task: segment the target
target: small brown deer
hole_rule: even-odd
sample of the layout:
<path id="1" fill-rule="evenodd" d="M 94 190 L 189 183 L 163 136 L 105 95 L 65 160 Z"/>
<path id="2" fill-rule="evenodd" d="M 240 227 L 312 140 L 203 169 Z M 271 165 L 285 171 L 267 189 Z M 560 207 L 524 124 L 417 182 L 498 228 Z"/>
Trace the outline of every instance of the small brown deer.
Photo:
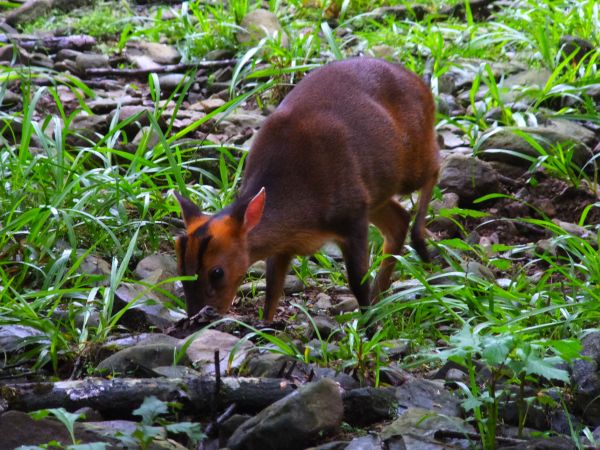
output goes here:
<path id="1" fill-rule="evenodd" d="M 227 311 L 248 268 L 254 261 L 267 259 L 267 287 L 264 319 L 273 320 L 283 288 L 284 279 L 294 255 L 311 255 L 327 241 L 334 241 L 340 246 L 346 264 L 349 284 L 361 307 L 366 307 L 389 287 L 395 259 L 384 259 L 371 293 L 367 282 L 361 282 L 369 267 L 368 242 L 368 222 L 377 226 L 384 236 L 384 254 L 400 254 L 409 227 L 410 215 L 393 197 L 398 194 L 404 195 L 421 190 L 411 237 L 414 248 L 423 260 L 428 260 L 424 236 L 426 212 L 439 172 L 439 150 L 434 129 L 435 109 L 433 98 L 426 84 L 416 75 L 400 66 L 377 59 L 357 58 L 329 64 L 310 73 L 291 91 L 276 110 L 266 120 L 258 133 L 247 158 L 244 177 L 239 195 L 231 205 L 215 215 L 206 215 L 193 203 L 177 194 L 187 232 L 176 240 L 179 270 L 182 275 L 197 275 L 197 280 L 183 282 L 188 314 L 192 316 L 205 306 L 210 304 L 223 314 Z"/>

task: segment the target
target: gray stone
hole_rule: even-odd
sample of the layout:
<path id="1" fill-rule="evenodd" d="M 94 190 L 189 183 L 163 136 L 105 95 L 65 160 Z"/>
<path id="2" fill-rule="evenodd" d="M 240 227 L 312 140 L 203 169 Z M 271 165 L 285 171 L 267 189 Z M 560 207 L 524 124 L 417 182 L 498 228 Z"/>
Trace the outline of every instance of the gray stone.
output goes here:
<path id="1" fill-rule="evenodd" d="M 107 441 L 111 442 L 116 438 L 120 444 L 109 448 L 138 448 L 139 440 L 131 435 L 140 428 L 140 424 L 136 422 L 123 420 L 111 420 L 109 421 L 87 422 L 80 424 L 81 428 L 89 432 L 99 435 L 98 441 Z M 166 429 L 160 428 L 148 446 L 148 450 L 185 450 L 188 449 L 175 441 L 168 438 Z M 127 446 L 122 439 L 132 436 L 127 441 Z"/>
<path id="2" fill-rule="evenodd" d="M 396 416 L 396 406 L 398 401 L 396 398 L 394 388 L 383 388 L 366 387 L 351 390 L 343 395 L 344 409 L 344 421 L 352 426 L 359 427 L 363 427 L 378 422 L 391 419 Z"/>
<path id="3" fill-rule="evenodd" d="M 399 410 L 411 408 L 423 408 L 429 411 L 449 416 L 459 416 L 461 413 L 460 404 L 460 400 L 445 389 L 443 383 L 424 379 L 411 379 L 396 388 L 396 397 Z"/>
<path id="4" fill-rule="evenodd" d="M 205 99 L 191 105 L 190 106 L 191 109 L 198 109 L 207 113 L 209 113 L 221 107 L 227 103 L 223 99 L 216 97 L 210 97 L 212 98 Z"/>
<path id="5" fill-rule="evenodd" d="M 295 360 L 289 356 L 271 352 L 264 352 L 266 353 L 253 354 L 255 353 L 250 354 L 246 361 L 244 372 L 243 372 L 245 376 L 255 377 L 274 378 L 280 377 L 284 374 L 284 369 L 289 367 Z"/>
<path id="6" fill-rule="evenodd" d="M 379 436 L 375 434 L 369 434 L 369 435 L 358 437 L 353 439 L 344 449 L 347 450 L 380 450 L 383 448 L 383 444 Z"/>
<path id="7" fill-rule="evenodd" d="M 125 282 L 120 284 L 115 293 L 116 299 L 120 301 L 122 306 L 134 302 L 136 303 L 128 308 L 130 309 L 125 313 L 134 323 L 141 319 L 151 325 L 161 328 L 166 328 L 186 317 L 186 315 L 167 307 L 167 299 L 157 292 L 152 290 L 148 287 L 138 284 Z"/>
<path id="8" fill-rule="evenodd" d="M 215 375 L 215 367 L 214 362 L 215 350 L 219 350 L 219 366 L 221 375 L 225 375 L 232 369 L 238 368 L 246 358 L 248 353 L 252 349 L 253 345 L 250 341 L 242 341 L 237 337 L 217 330 L 209 329 L 204 331 L 193 340 L 186 350 L 186 354 L 196 369 L 205 375 Z"/>
<path id="9" fill-rule="evenodd" d="M 75 117 L 71 123 L 70 128 L 70 133 L 66 140 L 72 145 L 88 145 L 90 141 L 94 142 L 98 140 L 100 135 L 101 136 L 105 135 L 108 130 L 108 121 L 106 116 L 102 115 L 92 115 L 82 114 Z"/>
<path id="10" fill-rule="evenodd" d="M 497 161 L 525 167 L 532 166 L 531 158 L 537 159 L 543 155 L 523 138 L 515 133 L 512 128 L 501 129 L 488 137 L 481 143 L 479 157 L 488 161 Z M 571 135 L 563 134 L 561 130 L 564 129 L 564 123 L 559 125 L 553 124 L 534 128 L 514 129 L 526 133 L 536 140 L 544 151 L 552 153 L 554 147 L 561 145 L 564 149 L 573 148 L 573 162 L 580 167 L 584 167 L 589 162 L 593 155 L 589 147 L 584 143 L 588 133 L 582 132 L 580 139 L 574 138 L 575 132 L 575 126 Z M 517 154 L 524 154 L 523 158 Z"/>
<path id="11" fill-rule="evenodd" d="M 179 63 L 181 59 L 181 55 L 177 49 L 177 48 L 171 45 L 151 42 L 139 42 L 137 45 L 139 49 L 152 59 L 155 62 L 162 65 L 170 65 Z"/>
<path id="12" fill-rule="evenodd" d="M 368 50 L 369 55 L 375 58 L 385 59 L 392 60 L 396 57 L 397 53 L 397 49 L 391 46 L 384 44 L 380 44 L 372 47 Z"/>
<path id="13" fill-rule="evenodd" d="M 109 66 L 109 60 L 108 56 L 102 54 L 86 53 L 80 53 L 76 58 L 75 62 L 77 70 L 84 73 L 87 69 L 96 68 L 104 68 Z"/>
<path id="14" fill-rule="evenodd" d="M 325 293 L 322 292 L 318 294 L 317 295 L 315 299 L 315 305 L 314 303 L 315 308 L 326 311 L 332 308 L 332 303 L 331 296 Z"/>
<path id="15" fill-rule="evenodd" d="M 2 325 L 0 328 L 0 353 L 8 352 L 12 352 L 26 347 L 29 339 L 34 337 L 38 343 L 39 341 L 39 337 L 44 336 L 44 333 L 33 327 L 22 325 Z"/>
<path id="16" fill-rule="evenodd" d="M 6 109 L 15 106 L 21 102 L 21 96 L 9 90 L 0 89 L 0 109 Z"/>
<path id="17" fill-rule="evenodd" d="M 59 62 L 67 60 L 75 61 L 79 55 L 83 54 L 83 52 L 71 49 L 60 49 L 56 54 L 53 59 L 57 62 Z"/>
<path id="18" fill-rule="evenodd" d="M 111 266 L 107 261 L 93 254 L 87 254 L 77 269 L 77 272 L 83 274 L 97 276 L 99 279 L 96 285 L 101 285 L 106 286 L 110 283 L 109 278 L 111 271 Z"/>
<path id="19" fill-rule="evenodd" d="M 396 444 L 399 438 L 403 441 L 406 449 L 417 450 L 441 450 L 449 448 L 443 443 L 433 438 L 435 432 L 441 429 L 457 432 L 473 433 L 475 429 L 457 417 L 452 417 L 427 409 L 415 407 L 411 407 L 401 416 L 392 423 L 384 427 L 380 435 L 381 439 L 389 445 Z"/>
<path id="20" fill-rule="evenodd" d="M 332 311 L 337 314 L 355 311 L 357 309 L 359 309 L 359 304 L 356 298 L 352 295 L 338 295 L 337 298 L 337 303 L 333 306 Z"/>
<path id="21" fill-rule="evenodd" d="M 114 96 L 119 94 L 115 92 L 111 92 L 109 97 L 98 97 L 87 104 L 90 109 L 96 114 L 107 114 L 117 109 L 118 105 L 125 106 L 138 105 L 141 101 L 139 98 L 133 97 L 122 92 L 120 96 L 116 97 Z"/>
<path id="22" fill-rule="evenodd" d="M 183 74 L 173 73 L 165 74 L 158 77 L 160 88 L 162 93 L 170 93 L 174 91 L 177 87 L 184 84 L 187 77 L 187 75 Z"/>
<path id="23" fill-rule="evenodd" d="M 321 339 L 326 340 L 330 338 L 333 334 L 341 330 L 339 323 L 327 316 L 321 315 L 317 315 L 312 318 L 320 335 Z M 312 328 L 312 324 L 308 324 Z"/>
<path id="24" fill-rule="evenodd" d="M 571 439 L 563 436 L 555 436 L 548 438 L 541 438 L 533 439 L 530 441 L 521 443 L 514 445 L 501 445 L 496 448 L 499 450 L 574 450 L 578 448 Z"/>
<path id="25" fill-rule="evenodd" d="M 571 379 L 574 386 L 574 392 L 575 400 L 573 404 L 577 410 L 585 411 L 586 421 L 596 426 L 600 425 L 600 332 L 593 332 L 588 334 L 581 340 L 582 348 L 581 355 L 587 358 L 574 361 L 571 373 Z"/>
<path id="26" fill-rule="evenodd" d="M 140 279 L 144 279 L 153 276 L 159 271 L 160 275 L 159 280 L 161 281 L 165 279 L 178 276 L 178 271 L 177 262 L 173 256 L 169 254 L 159 253 L 161 254 L 155 254 L 149 255 L 142 259 L 137 265 L 133 273 Z"/>
<path id="27" fill-rule="evenodd" d="M 323 379 L 315 383 L 308 384 L 266 408 L 257 415 L 243 423 L 234 433 L 228 441 L 227 446 L 232 450 L 254 449 L 273 450 L 285 449 L 292 450 L 302 450 L 325 435 L 335 431 L 341 424 L 343 416 L 343 404 L 339 388 L 333 380 Z"/>
<path id="28" fill-rule="evenodd" d="M 215 115 L 217 120 L 218 120 L 219 128 L 232 135 L 238 131 L 238 128 L 259 128 L 265 119 L 265 117 L 258 111 L 254 111 L 250 110 L 246 111 L 242 110 L 237 110 L 225 116 L 223 113 Z"/>
<path id="29" fill-rule="evenodd" d="M 497 174 L 493 168 L 487 163 L 476 158 L 469 158 L 459 155 L 450 155 L 443 163 L 441 170 L 439 186 L 447 192 L 453 192 L 458 195 L 462 204 L 467 204 L 480 197 L 492 193 L 499 192 L 500 187 Z"/>
<path id="30" fill-rule="evenodd" d="M 155 147 L 159 143 L 160 139 L 159 133 L 155 129 L 154 127 L 146 126 L 140 129 L 133 139 L 132 142 L 134 149 L 132 150 L 136 151 L 143 141 L 146 140 L 146 148 L 151 149 Z"/>
<path id="31" fill-rule="evenodd" d="M 166 344 L 148 344 L 144 345 L 139 345 L 123 349 L 100 362 L 96 368 L 96 371 L 102 374 L 134 374 L 138 376 L 147 375 L 149 370 L 157 367 L 171 365 L 175 364 L 178 347 Z M 188 363 L 187 359 L 184 354 L 179 363 Z"/>
<path id="32" fill-rule="evenodd" d="M 157 366 L 152 369 L 156 375 L 168 378 L 178 378 L 193 377 L 198 378 L 202 376 L 200 372 L 193 369 L 189 367 L 180 365 L 170 365 L 168 366 Z"/>
<path id="33" fill-rule="evenodd" d="M 288 295 L 301 292 L 304 290 L 304 283 L 299 278 L 294 275 L 286 275 L 284 283 L 284 293 Z"/>
<path id="34" fill-rule="evenodd" d="M 142 333 L 134 335 L 112 338 L 104 343 L 102 347 L 103 350 L 107 350 L 113 352 L 136 346 L 158 344 L 169 345 L 174 348 L 178 347 L 181 343 L 180 339 L 161 333 Z"/>
<path id="35" fill-rule="evenodd" d="M 256 44 L 265 37 L 276 39 L 281 39 L 281 43 L 283 47 L 287 47 L 289 40 L 287 35 L 283 29 L 276 15 L 268 10 L 258 9 L 248 13 L 243 19 L 240 25 L 243 30 L 239 31 L 236 36 L 239 43 Z"/>
<path id="36" fill-rule="evenodd" d="M 39 420 L 35 420 L 26 413 L 19 411 L 7 411 L 0 415 L 0 435 L 3 439 L 0 443 L 0 448 L 5 449 L 15 449 L 21 446 L 38 446 L 47 444 L 53 440 L 66 446 L 73 444 L 66 426 L 57 420 L 46 418 Z M 82 424 L 75 423 L 75 436 L 80 444 L 95 442 L 106 442 L 110 447 L 119 448 L 119 440 L 107 438 L 91 430 L 86 429 Z"/>

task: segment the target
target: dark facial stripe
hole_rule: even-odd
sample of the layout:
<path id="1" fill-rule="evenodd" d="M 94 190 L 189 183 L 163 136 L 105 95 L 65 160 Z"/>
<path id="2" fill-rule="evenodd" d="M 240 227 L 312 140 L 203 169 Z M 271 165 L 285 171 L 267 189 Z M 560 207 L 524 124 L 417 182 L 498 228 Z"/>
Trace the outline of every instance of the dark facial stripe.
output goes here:
<path id="1" fill-rule="evenodd" d="M 185 275 L 187 273 L 186 268 L 185 258 L 187 246 L 188 237 L 185 235 L 181 235 L 177 241 L 177 249 L 179 253 L 178 257 L 179 265 L 179 270 L 181 275 Z"/>
<path id="2" fill-rule="evenodd" d="M 208 219 L 204 224 L 199 227 L 193 232 L 193 236 L 197 238 L 199 238 L 203 235 L 208 231 L 209 223 L 210 223 L 212 219 Z"/>
<path id="3" fill-rule="evenodd" d="M 209 236 L 204 237 L 200 244 L 198 252 L 198 268 L 202 267 L 203 259 L 204 255 L 206 251 L 210 240 L 211 240 L 212 236 L 208 235 Z"/>

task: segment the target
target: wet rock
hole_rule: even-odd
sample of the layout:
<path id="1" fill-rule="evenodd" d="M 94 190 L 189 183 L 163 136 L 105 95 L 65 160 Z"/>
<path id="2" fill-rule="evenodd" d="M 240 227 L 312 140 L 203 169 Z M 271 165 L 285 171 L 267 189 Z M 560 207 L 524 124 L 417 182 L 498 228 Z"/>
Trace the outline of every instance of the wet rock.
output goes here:
<path id="1" fill-rule="evenodd" d="M 158 293 L 143 285 L 131 283 L 121 283 L 115 294 L 115 299 L 121 302 L 120 307 L 124 307 L 130 303 L 135 302 L 134 306 L 130 306 L 124 316 L 124 320 L 128 322 L 130 326 L 136 329 L 143 329 L 149 325 L 158 327 L 163 329 L 171 326 L 178 321 L 186 317 L 186 315 L 167 307 L 168 300 Z"/>
<path id="2" fill-rule="evenodd" d="M 353 426 L 362 427 L 378 422 L 391 419 L 396 416 L 396 406 L 398 401 L 396 398 L 394 388 L 384 388 L 364 387 L 346 392 L 343 397 L 344 407 L 344 421 Z"/>
<path id="3" fill-rule="evenodd" d="M 461 412 L 459 399 L 444 388 L 443 383 L 424 379 L 412 379 L 406 381 L 404 384 L 396 388 L 396 397 L 399 411 L 410 408 L 422 408 L 427 409 L 430 413 L 434 412 L 448 416 L 459 416 Z"/>
<path id="4" fill-rule="evenodd" d="M 499 192 L 500 188 L 497 173 L 489 164 L 476 158 L 470 158 L 459 155 L 450 155 L 442 164 L 439 187 L 446 191 L 455 193 L 459 196 L 461 205 L 468 204 L 480 197 L 492 193 Z"/>
<path id="5" fill-rule="evenodd" d="M 478 156 L 487 161 L 497 161 L 524 167 L 528 167 L 532 164 L 531 157 L 536 159 L 542 156 L 539 151 L 520 136 L 515 134 L 513 130 L 506 128 L 499 131 L 487 137 L 480 147 L 481 152 Z M 565 150 L 572 147 L 573 151 L 572 161 L 579 167 L 584 167 L 589 162 L 593 155 L 589 147 L 584 142 L 588 134 L 578 127 L 573 127 L 568 135 L 562 133 L 564 124 L 554 124 L 533 128 L 517 129 L 533 137 L 546 152 L 552 153 L 557 145 L 561 145 Z M 582 135 L 577 135 L 575 130 L 581 131 Z M 513 154 L 515 153 L 524 155 L 524 157 Z M 586 129 L 590 133 L 594 133 Z"/>
<path id="6" fill-rule="evenodd" d="M 100 362 L 96 367 L 96 371 L 101 374 L 118 374 L 122 375 L 126 374 L 138 376 L 147 376 L 151 374 L 151 370 L 155 367 L 165 366 L 175 364 L 178 347 L 166 344 L 146 344 L 144 345 L 138 345 L 121 350 Z M 179 363 L 189 363 L 184 354 Z"/>
<path id="7" fill-rule="evenodd" d="M 337 302 L 332 309 L 333 313 L 337 314 L 355 311 L 360 307 L 358 302 L 353 295 L 343 295 L 337 296 Z"/>
<path id="8" fill-rule="evenodd" d="M 244 29 L 236 34 L 236 39 L 241 43 L 256 44 L 265 37 L 276 39 L 281 39 L 281 43 L 283 47 L 287 47 L 289 40 L 287 35 L 283 29 L 276 15 L 268 10 L 258 9 L 248 13 L 243 19 L 240 26 Z"/>
<path id="9" fill-rule="evenodd" d="M 389 446 L 403 443 L 405 447 L 397 447 L 397 448 L 437 450 L 442 450 L 448 448 L 445 443 L 452 444 L 447 441 L 444 443 L 437 440 L 434 437 L 435 432 L 442 429 L 457 432 L 473 433 L 474 429 L 463 421 L 457 417 L 452 417 L 441 414 L 437 414 L 428 409 L 412 407 L 407 410 L 397 419 L 389 425 L 384 427 L 380 435 L 381 439 Z"/>
<path id="10" fill-rule="evenodd" d="M 76 67 L 79 72 L 84 72 L 88 69 L 95 68 L 102 68 L 109 67 L 109 60 L 108 56 L 102 54 L 88 53 L 80 53 L 75 60 Z"/>
<path id="11" fill-rule="evenodd" d="M 44 333 L 33 327 L 22 325 L 2 325 L 0 328 L 0 353 L 6 353 L 15 351 L 26 347 L 29 339 L 34 338 L 39 342 L 39 337 L 44 335 Z"/>
<path id="12" fill-rule="evenodd" d="M 333 380 L 323 379 L 315 383 L 310 383 L 266 408 L 257 415 L 243 423 L 235 432 L 228 441 L 227 446 L 232 450 L 254 449 L 275 450 L 281 449 L 298 450 L 305 448 L 325 435 L 334 431 L 340 426 L 343 416 L 343 404 L 338 386 Z"/>
<path id="13" fill-rule="evenodd" d="M 247 356 L 249 351 L 253 348 L 253 344 L 247 340 L 243 342 L 238 338 L 232 335 L 216 330 L 209 329 L 204 331 L 192 341 L 186 351 L 188 357 L 196 369 L 205 375 L 215 375 L 215 370 L 214 359 L 216 350 L 219 350 L 219 366 L 221 375 L 227 374 L 230 370 L 239 368 Z"/>

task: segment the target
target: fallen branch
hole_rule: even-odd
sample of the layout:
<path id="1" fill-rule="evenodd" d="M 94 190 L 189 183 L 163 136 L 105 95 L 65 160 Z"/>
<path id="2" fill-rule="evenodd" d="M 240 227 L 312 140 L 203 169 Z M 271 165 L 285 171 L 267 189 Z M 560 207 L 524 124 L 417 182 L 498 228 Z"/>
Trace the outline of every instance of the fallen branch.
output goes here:
<path id="1" fill-rule="evenodd" d="M 91 36 L 85 35 L 63 36 L 45 36 L 47 37 L 29 35 L 13 34 L 2 34 L 0 37 L 0 42 L 7 44 L 14 44 L 26 50 L 45 50 L 53 53 L 63 49 L 86 50 L 90 49 L 96 45 L 96 39 Z"/>
<path id="2" fill-rule="evenodd" d="M 0 403 L 4 403 L 8 408 L 25 411 L 62 407 L 70 411 L 85 407 L 90 407 L 99 411 L 107 418 L 124 418 L 130 416 L 130 412 L 141 404 L 146 397 L 155 396 L 164 401 L 179 401 L 187 411 L 208 416 L 212 413 L 216 383 L 214 378 L 190 378 L 159 378 L 145 379 L 117 378 L 110 380 L 98 378 L 90 378 L 83 380 L 46 383 L 7 384 L 0 388 Z M 259 411 L 295 390 L 295 385 L 286 380 L 276 379 L 242 378 L 227 377 L 220 380 L 219 403 L 228 405 L 234 403 L 238 411 L 251 413 Z"/>
<path id="3" fill-rule="evenodd" d="M 89 77 L 106 76 L 131 77 L 129 78 L 145 77 L 152 73 L 172 73 L 183 72 L 194 69 L 201 69 L 231 66 L 237 64 L 237 59 L 226 59 L 228 60 L 208 61 L 204 61 L 193 64 L 178 64 L 159 66 L 154 68 L 134 69 L 102 68 L 90 68 L 85 71 L 84 75 Z"/>

